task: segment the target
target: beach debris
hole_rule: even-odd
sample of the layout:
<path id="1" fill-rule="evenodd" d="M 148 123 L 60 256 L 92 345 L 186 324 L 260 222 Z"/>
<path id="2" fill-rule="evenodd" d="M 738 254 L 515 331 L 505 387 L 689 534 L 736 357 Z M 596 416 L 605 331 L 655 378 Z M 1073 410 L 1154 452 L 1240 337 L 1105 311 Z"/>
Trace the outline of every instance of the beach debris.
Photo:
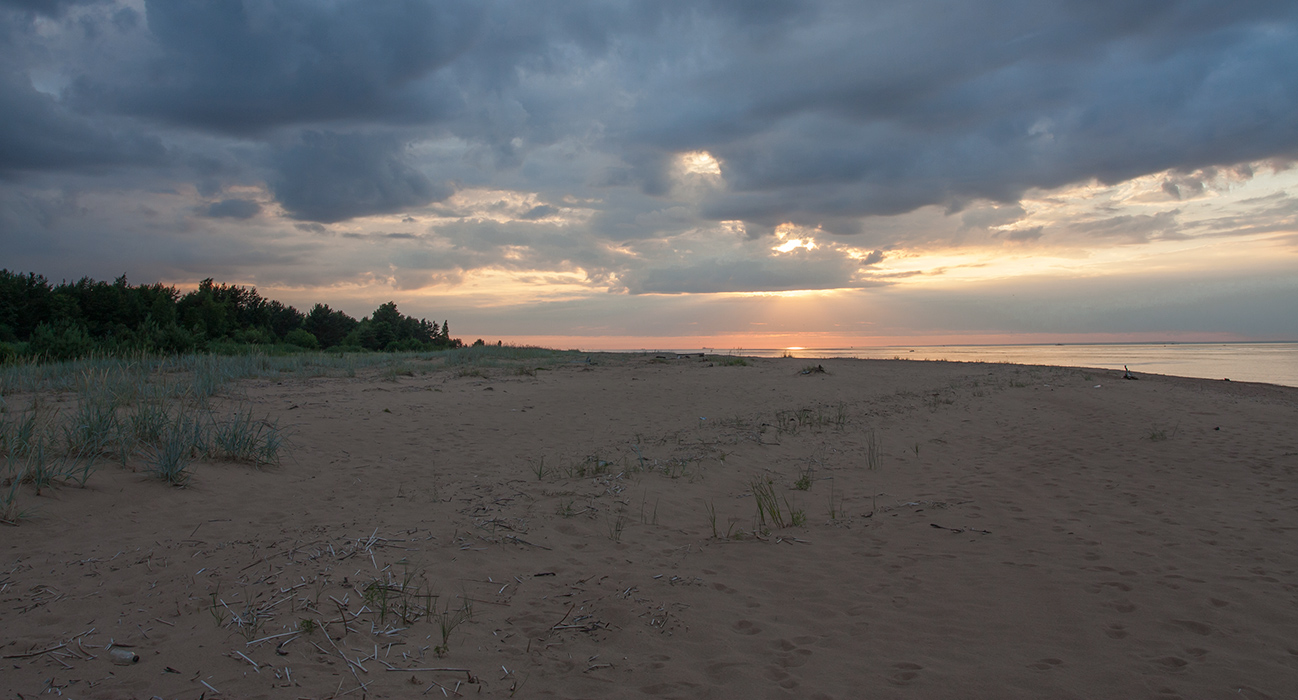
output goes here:
<path id="1" fill-rule="evenodd" d="M 984 534 L 992 534 L 988 530 L 969 527 L 967 526 L 963 528 L 956 528 L 943 526 L 935 523 L 929 523 L 932 528 L 940 529 L 949 531 L 953 533 L 958 534 L 968 531 L 969 532 L 976 532 Z"/>
<path id="2" fill-rule="evenodd" d="M 800 375 L 806 375 L 818 373 L 827 373 L 823 366 L 819 364 L 813 367 L 809 366 L 800 371 Z"/>
<path id="3" fill-rule="evenodd" d="M 1139 378 L 1130 372 L 1127 366 L 1124 363 L 1124 374 L 1123 379 L 1128 380 L 1138 380 Z"/>
<path id="4" fill-rule="evenodd" d="M 134 652 L 125 648 L 115 647 L 110 652 L 110 660 L 115 665 L 130 665 L 139 662 L 139 656 Z"/>

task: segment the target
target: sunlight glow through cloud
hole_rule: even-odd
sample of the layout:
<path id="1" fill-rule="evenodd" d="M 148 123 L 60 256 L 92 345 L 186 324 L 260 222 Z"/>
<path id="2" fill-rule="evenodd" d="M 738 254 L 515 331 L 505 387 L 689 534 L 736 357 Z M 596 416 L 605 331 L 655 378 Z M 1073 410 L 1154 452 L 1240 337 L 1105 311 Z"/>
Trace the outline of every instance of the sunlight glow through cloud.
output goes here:
<path id="1" fill-rule="evenodd" d="M 721 175 L 722 172 L 719 161 L 706 151 L 694 151 L 680 155 L 682 169 L 688 174 Z"/>

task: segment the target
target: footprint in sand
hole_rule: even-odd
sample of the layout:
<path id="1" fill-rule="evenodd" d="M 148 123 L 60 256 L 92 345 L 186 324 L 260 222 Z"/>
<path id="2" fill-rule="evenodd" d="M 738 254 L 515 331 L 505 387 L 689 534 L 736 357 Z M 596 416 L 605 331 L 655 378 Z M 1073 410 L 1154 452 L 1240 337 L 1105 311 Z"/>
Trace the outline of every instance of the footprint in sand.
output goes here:
<path id="1" fill-rule="evenodd" d="M 808 657 L 813 653 L 809 650 L 803 649 L 798 649 L 788 654 L 782 654 L 777 662 L 778 665 L 785 669 L 796 668 L 803 666 L 809 661 Z"/>
<path id="2" fill-rule="evenodd" d="M 1206 636 L 1213 633 L 1215 629 L 1209 625 L 1195 621 L 1185 620 L 1172 620 L 1172 624 L 1176 625 L 1182 628 L 1202 636 Z"/>
<path id="3" fill-rule="evenodd" d="M 1123 625 L 1114 623 L 1109 625 L 1105 630 L 1105 634 L 1111 638 L 1116 639 L 1122 639 L 1129 635 L 1127 634 Z"/>
<path id="4" fill-rule="evenodd" d="M 726 682 L 739 679 L 744 675 L 733 670 L 750 665 L 744 662 L 714 662 L 705 667 L 710 678 L 716 682 Z"/>
<path id="5" fill-rule="evenodd" d="M 740 620 L 732 625 L 732 629 L 739 634 L 750 635 L 759 634 L 762 630 L 751 621 L 747 620 Z"/>
<path id="6" fill-rule="evenodd" d="M 776 666 L 768 666 L 763 670 L 763 674 L 769 679 L 777 682 L 790 679 L 790 674 Z"/>
<path id="7" fill-rule="evenodd" d="M 806 664 L 812 651 L 805 649 L 798 648 L 798 645 L 787 639 L 780 639 L 772 642 L 771 645 L 774 649 L 784 653 L 779 653 L 776 664 L 783 668 L 796 668 Z"/>
<path id="8" fill-rule="evenodd" d="M 1029 668 L 1031 668 L 1044 671 L 1052 669 L 1063 664 L 1062 660 L 1055 658 L 1043 658 L 1032 664 L 1029 664 Z"/>
<path id="9" fill-rule="evenodd" d="M 919 675 L 918 671 L 924 669 L 921 665 L 909 662 L 901 662 L 893 665 L 894 671 L 888 675 L 887 680 L 894 685 L 907 685 L 914 681 Z"/>
<path id="10" fill-rule="evenodd" d="M 1129 613 L 1134 612 L 1138 607 L 1128 601 L 1115 601 L 1105 604 L 1109 607 L 1121 613 Z"/>
<path id="11" fill-rule="evenodd" d="M 1151 660 L 1152 663 L 1168 671 L 1174 672 L 1178 672 L 1184 669 L 1190 662 L 1174 656 L 1168 656 Z"/>

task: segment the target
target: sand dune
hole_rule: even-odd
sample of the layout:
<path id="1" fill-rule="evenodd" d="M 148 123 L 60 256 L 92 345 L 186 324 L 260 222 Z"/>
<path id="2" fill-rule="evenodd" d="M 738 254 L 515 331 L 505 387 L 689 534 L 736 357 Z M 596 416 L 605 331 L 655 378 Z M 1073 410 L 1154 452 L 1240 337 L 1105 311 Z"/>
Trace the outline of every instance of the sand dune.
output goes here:
<path id="1" fill-rule="evenodd" d="M 810 698 L 1286 698 L 1298 687 L 1295 531 L 1298 527 L 1298 389 L 1154 376 L 1131 382 L 1101 370 L 905 361 L 818 361 L 827 372 L 802 374 L 806 360 L 772 359 L 731 366 L 695 359 L 599 356 L 529 374 L 487 368 L 478 377 L 434 366 L 414 376 L 243 382 L 220 400 L 254 406 L 292 428 L 291 456 L 278 468 L 202 462 L 185 490 L 116 467 L 106 468 L 85 489 L 59 488 L 28 500 L 29 519 L 0 529 L 0 681 L 6 697 L 143 698 L 507 697 Z M 754 486 L 774 493 L 780 511 L 759 519 Z M 128 666 L 110 663 L 109 643 L 140 657 Z"/>

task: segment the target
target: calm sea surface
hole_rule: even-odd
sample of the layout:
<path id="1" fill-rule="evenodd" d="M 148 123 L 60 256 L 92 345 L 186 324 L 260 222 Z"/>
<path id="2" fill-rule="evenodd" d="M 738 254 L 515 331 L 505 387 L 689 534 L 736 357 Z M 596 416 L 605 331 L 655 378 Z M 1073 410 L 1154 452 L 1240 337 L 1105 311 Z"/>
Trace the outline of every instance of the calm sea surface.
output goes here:
<path id="1" fill-rule="evenodd" d="M 993 346 L 928 346 L 808 348 L 791 351 L 780 349 L 733 349 L 707 348 L 708 353 L 778 358 L 788 351 L 796 358 L 837 358 L 973 361 L 1121 369 L 1125 364 L 1134 373 L 1152 373 L 1192 377 L 1269 383 L 1298 387 L 1298 343 L 1283 343 L 1166 344 L 1001 345 Z M 701 352 L 695 349 L 681 352 Z"/>

